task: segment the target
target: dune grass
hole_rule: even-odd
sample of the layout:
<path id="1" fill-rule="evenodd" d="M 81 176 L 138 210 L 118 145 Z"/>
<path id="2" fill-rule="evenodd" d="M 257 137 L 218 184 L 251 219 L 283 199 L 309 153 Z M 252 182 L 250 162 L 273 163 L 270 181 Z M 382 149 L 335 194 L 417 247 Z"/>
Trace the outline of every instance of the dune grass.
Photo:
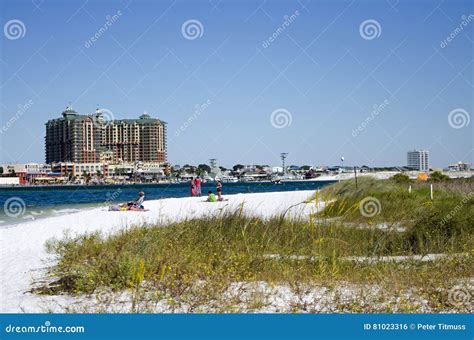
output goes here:
<path id="1" fill-rule="evenodd" d="M 384 181 L 367 178 L 360 178 L 356 189 L 355 181 L 347 181 L 338 183 L 323 190 L 317 194 L 318 198 L 330 202 L 320 216 L 325 217 L 341 217 L 342 221 L 373 224 L 384 223 L 391 225 L 396 224 L 404 226 L 407 230 L 406 239 L 411 245 L 411 250 L 418 252 L 439 252 L 468 250 L 474 248 L 473 240 L 474 218 L 474 179 L 451 180 L 446 182 L 426 183 L 399 183 L 389 180 Z M 433 184 L 433 199 L 430 198 L 430 184 Z"/>
<path id="2" fill-rule="evenodd" d="M 224 297 L 230 286 L 237 282 L 264 282 L 274 285 L 288 285 L 296 288 L 304 284 L 334 286 L 345 284 L 379 285 L 389 297 L 403 290 L 416 288 L 429 302 L 433 310 L 443 310 L 448 304 L 446 291 L 462 279 L 474 277 L 474 259 L 473 202 L 472 197 L 461 204 L 464 195 L 452 189 L 440 189 L 433 201 L 427 200 L 425 187 L 414 187 L 411 194 L 403 192 L 407 189 L 389 181 L 361 180 L 357 189 L 349 182 L 338 183 L 320 192 L 319 197 L 331 202 L 321 216 L 313 216 L 308 219 L 291 219 L 279 216 L 264 220 L 245 216 L 239 211 L 221 215 L 177 222 L 164 226 L 139 226 L 108 235 L 96 233 L 48 241 L 48 251 L 56 255 L 59 263 L 50 270 L 55 282 L 37 291 L 53 295 L 59 292 L 76 293 L 92 293 L 101 287 L 108 287 L 114 291 L 147 289 L 156 293 L 155 298 L 201 306 L 214 303 L 225 311 L 234 311 Z M 347 261 L 347 256 L 383 256 L 425 254 L 429 253 L 462 254 L 432 262 L 372 263 Z M 409 224 L 406 232 L 400 232 L 370 228 L 359 229 L 345 225 L 347 221 L 373 224 L 379 221 L 405 221 Z M 360 216 L 359 202 L 367 196 L 378 198 L 381 206 L 380 212 L 371 218 Z M 448 220 L 445 216 L 459 206 Z M 326 219 L 340 215 L 341 220 Z M 408 307 L 403 311 L 417 311 Z M 466 307 L 457 307 L 460 312 Z"/>
<path id="3" fill-rule="evenodd" d="M 366 217 L 360 213 L 360 202 L 365 198 L 376 198 L 380 203 L 380 208 L 374 219 L 386 221 L 395 221 L 416 219 L 427 214 L 438 215 L 441 219 L 454 208 L 461 203 L 462 212 L 456 216 L 456 221 L 464 225 L 473 216 L 474 194 L 474 177 L 470 179 L 463 179 L 432 183 L 428 182 L 418 182 L 398 183 L 392 180 L 378 180 L 365 177 L 359 178 L 357 188 L 353 179 L 337 183 L 321 190 L 319 198 L 333 202 L 322 212 L 322 216 L 344 216 L 347 220 L 363 221 Z M 433 200 L 430 199 L 430 184 L 433 184 Z M 413 187 L 409 193 L 409 186 Z M 432 224 L 437 222 L 433 219 Z"/>

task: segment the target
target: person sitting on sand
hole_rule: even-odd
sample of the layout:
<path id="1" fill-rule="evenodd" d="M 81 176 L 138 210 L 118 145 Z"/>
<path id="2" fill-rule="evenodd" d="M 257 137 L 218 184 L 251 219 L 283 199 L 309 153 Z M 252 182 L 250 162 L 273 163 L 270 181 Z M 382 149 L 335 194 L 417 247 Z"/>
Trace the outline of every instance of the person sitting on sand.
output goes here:
<path id="1" fill-rule="evenodd" d="M 208 197 L 206 201 L 207 202 L 215 202 L 217 201 L 216 198 L 215 194 L 211 191 L 208 191 Z"/>
<path id="2" fill-rule="evenodd" d="M 140 210 L 144 209 L 143 203 L 145 198 L 145 196 L 144 192 L 139 192 L 139 195 L 137 199 L 133 201 L 126 203 L 128 204 L 124 204 L 120 207 L 126 207 L 128 211 L 129 210 Z"/>

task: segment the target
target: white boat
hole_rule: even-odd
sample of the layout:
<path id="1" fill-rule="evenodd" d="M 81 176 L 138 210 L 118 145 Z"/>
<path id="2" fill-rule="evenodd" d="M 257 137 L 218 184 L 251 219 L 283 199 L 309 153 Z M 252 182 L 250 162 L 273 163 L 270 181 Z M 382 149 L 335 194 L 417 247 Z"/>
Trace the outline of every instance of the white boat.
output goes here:
<path id="1" fill-rule="evenodd" d="M 226 183 L 234 183 L 238 182 L 238 178 L 237 178 L 233 176 L 224 176 L 220 178 L 221 182 Z"/>

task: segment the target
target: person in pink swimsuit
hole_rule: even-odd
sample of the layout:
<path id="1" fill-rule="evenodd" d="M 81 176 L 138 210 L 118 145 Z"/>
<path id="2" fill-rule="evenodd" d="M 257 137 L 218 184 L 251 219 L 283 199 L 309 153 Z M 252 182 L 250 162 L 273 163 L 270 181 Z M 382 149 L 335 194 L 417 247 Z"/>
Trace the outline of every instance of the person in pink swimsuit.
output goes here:
<path id="1" fill-rule="evenodd" d="M 191 178 L 190 184 L 191 196 L 193 197 L 197 196 L 196 183 L 194 178 Z"/>
<path id="2" fill-rule="evenodd" d="M 199 176 L 195 179 L 196 195 L 200 197 L 201 195 L 201 185 L 202 181 Z"/>

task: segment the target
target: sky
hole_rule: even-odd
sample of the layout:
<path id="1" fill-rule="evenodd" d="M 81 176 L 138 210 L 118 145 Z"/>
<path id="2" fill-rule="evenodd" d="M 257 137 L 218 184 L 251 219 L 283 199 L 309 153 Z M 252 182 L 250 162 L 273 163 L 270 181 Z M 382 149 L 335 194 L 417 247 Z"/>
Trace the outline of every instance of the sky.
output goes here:
<path id="1" fill-rule="evenodd" d="M 110 118 L 135 118 L 145 112 L 166 122 L 168 131 L 168 161 L 174 165 L 208 163 L 210 158 L 217 159 L 219 165 L 229 167 L 237 163 L 279 165 L 281 152 L 288 152 L 287 164 L 339 165 L 343 156 L 345 165 L 389 166 L 406 164 L 406 151 L 414 149 L 430 150 L 430 165 L 440 168 L 459 161 L 473 163 L 473 73 L 474 13 L 472 1 L 385 0 L 373 1 L 308 1 L 216 0 L 188 1 L 0 0 L 0 106 L 0 163 L 21 162 L 44 162 L 45 121 L 59 117 L 68 104 L 79 113 L 93 113 L 98 107 Z"/>

